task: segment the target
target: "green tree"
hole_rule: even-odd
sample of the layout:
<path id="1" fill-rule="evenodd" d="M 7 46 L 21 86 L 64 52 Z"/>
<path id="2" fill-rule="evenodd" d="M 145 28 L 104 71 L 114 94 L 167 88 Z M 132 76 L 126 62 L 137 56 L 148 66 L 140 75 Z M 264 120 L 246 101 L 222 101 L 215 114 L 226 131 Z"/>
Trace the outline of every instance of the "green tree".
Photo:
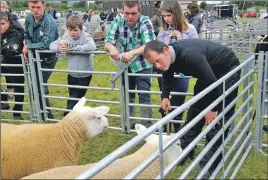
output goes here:
<path id="1" fill-rule="evenodd" d="M 24 1 L 23 3 L 23 7 L 28 7 L 28 1 Z"/>
<path id="2" fill-rule="evenodd" d="M 24 5 L 23 1 L 15 0 L 17 1 L 13 1 L 12 4 L 13 7 L 22 7 Z"/>
<path id="3" fill-rule="evenodd" d="M 67 1 L 62 1 L 60 7 L 61 5 L 61 9 L 68 9 L 68 6 Z"/>
<path id="4" fill-rule="evenodd" d="M 104 2 L 102 1 L 96 1 L 93 3 L 98 4 L 102 4 Z"/>
<path id="5" fill-rule="evenodd" d="M 200 4 L 200 8 L 204 9 L 205 11 L 207 7 L 207 3 L 204 1 L 203 0 Z"/>

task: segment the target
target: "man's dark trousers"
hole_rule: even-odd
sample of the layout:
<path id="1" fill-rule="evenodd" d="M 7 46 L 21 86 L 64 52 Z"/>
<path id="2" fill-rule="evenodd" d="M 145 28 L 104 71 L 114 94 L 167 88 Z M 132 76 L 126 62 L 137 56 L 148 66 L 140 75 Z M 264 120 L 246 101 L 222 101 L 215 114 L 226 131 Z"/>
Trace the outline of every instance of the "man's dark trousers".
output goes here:
<path id="1" fill-rule="evenodd" d="M 205 123 L 205 119 L 203 118 L 186 133 L 182 136 L 181 140 L 181 144 L 183 150 L 200 134 Z M 199 102 L 196 103 L 190 107 L 187 115 L 187 119 L 184 125 L 184 126 L 188 124 L 191 120 L 195 118 L 199 113 L 205 109 L 204 104 L 198 103 Z M 218 148 L 222 143 L 222 136 L 221 136 L 200 162 L 200 166 L 201 168 L 205 166 L 206 164 L 217 150 Z M 229 89 L 229 88 L 237 82 L 240 78 L 240 71 L 239 71 L 226 80 L 225 90 Z M 222 127 L 222 120 L 220 120 L 220 125 L 217 125 L 215 129 L 212 129 L 207 133 L 206 138 L 206 144 L 208 144 L 213 137 L 219 132 Z M 237 96 L 238 91 L 238 87 L 235 89 L 226 97 L 225 102 L 225 107 L 227 107 Z M 209 169 L 210 172 L 213 172 L 221 160 L 222 159 L 222 155 L 220 154 Z M 225 115 L 225 123 L 229 120 L 234 113 L 235 109 L 235 104 Z M 218 114 L 220 114 L 222 110 L 222 104 L 220 103 L 218 111 Z M 224 137 L 228 136 L 229 127 L 225 130 L 225 134 Z M 193 156 L 194 150 L 193 150 L 187 155 L 189 156 Z M 222 95 L 223 90 L 222 85 L 220 89 Z M 199 93 L 200 92 L 195 92 L 195 95 Z M 208 103 L 207 106 L 209 105 Z"/>

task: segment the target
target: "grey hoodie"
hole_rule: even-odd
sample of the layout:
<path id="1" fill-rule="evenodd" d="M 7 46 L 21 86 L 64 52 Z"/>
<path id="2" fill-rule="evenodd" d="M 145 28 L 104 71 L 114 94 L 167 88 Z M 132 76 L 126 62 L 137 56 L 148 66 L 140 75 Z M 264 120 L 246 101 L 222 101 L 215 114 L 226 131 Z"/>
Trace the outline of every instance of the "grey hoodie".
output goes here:
<path id="1" fill-rule="evenodd" d="M 64 35 L 57 40 L 51 43 L 49 48 L 50 50 L 58 52 L 59 43 L 61 39 L 65 39 L 67 42 L 67 47 L 73 51 L 87 52 L 90 51 L 96 50 L 96 46 L 92 36 L 83 30 L 82 30 L 81 34 L 79 38 L 75 40 L 67 34 Z M 77 71 L 93 71 L 94 68 L 93 65 L 92 55 L 83 55 L 77 54 L 79 55 L 72 54 L 68 54 L 68 70 Z M 86 77 L 92 75 L 88 73 L 79 73 L 69 72 L 69 76 L 70 75 L 76 78 L 81 78 Z"/>

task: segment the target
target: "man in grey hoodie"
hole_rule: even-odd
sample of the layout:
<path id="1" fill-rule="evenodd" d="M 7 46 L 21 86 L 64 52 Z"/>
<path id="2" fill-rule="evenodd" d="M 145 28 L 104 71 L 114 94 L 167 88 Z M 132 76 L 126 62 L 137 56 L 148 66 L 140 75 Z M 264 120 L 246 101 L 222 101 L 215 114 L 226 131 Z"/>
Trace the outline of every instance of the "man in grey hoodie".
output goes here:
<path id="1" fill-rule="evenodd" d="M 83 21 L 78 15 L 74 15 L 69 17 L 66 23 L 68 34 L 66 34 L 61 38 L 55 41 L 50 44 L 50 50 L 57 52 L 63 53 L 67 53 L 71 51 L 83 51 L 83 52 L 96 50 L 96 46 L 92 36 L 83 30 Z M 70 53 L 68 56 L 68 70 L 73 71 L 69 73 L 67 79 L 69 85 L 74 86 L 68 88 L 69 92 L 69 98 L 76 98 L 81 99 L 86 93 L 87 89 L 78 89 L 72 87 L 79 86 L 89 86 L 92 76 L 90 72 L 89 73 L 79 72 L 80 71 L 93 71 L 93 63 L 91 55 L 85 55 Z M 72 109 L 77 102 L 73 100 L 67 100 L 67 109 Z M 70 112 L 65 111 L 63 116 L 65 116 Z"/>

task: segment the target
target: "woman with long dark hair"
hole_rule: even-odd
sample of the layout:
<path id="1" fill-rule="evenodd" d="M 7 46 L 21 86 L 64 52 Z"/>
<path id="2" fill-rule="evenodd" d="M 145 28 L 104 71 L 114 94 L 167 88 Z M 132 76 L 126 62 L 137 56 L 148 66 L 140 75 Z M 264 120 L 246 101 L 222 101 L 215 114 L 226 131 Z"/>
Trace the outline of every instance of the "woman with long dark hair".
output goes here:
<path id="1" fill-rule="evenodd" d="M 161 30 L 158 35 L 157 39 L 163 42 L 168 45 L 173 42 L 182 39 L 184 39 L 199 38 L 199 37 L 195 28 L 195 27 L 187 22 L 183 14 L 182 9 L 178 2 L 176 1 L 163 1 L 160 7 L 162 18 L 162 26 Z M 172 91 L 175 92 L 179 92 L 186 93 L 188 89 L 189 79 L 185 78 L 175 78 L 173 83 L 173 87 Z M 183 104 L 185 100 L 185 96 L 183 95 L 172 95 L 171 100 L 171 105 L 174 106 L 179 106 Z M 180 127 L 180 123 L 174 123 L 174 128 L 175 132 L 179 131 Z M 159 85 L 161 91 L 162 89 L 162 78 L 158 78 L 158 81 Z M 181 120 L 183 115 L 183 112 L 176 117 L 175 116 L 175 120 Z M 156 70 L 158 74 L 163 74 L 161 70 L 158 69 Z M 164 116 L 164 110 L 160 109 L 162 116 Z M 166 130 L 166 126 L 164 130 L 165 132 Z"/>

